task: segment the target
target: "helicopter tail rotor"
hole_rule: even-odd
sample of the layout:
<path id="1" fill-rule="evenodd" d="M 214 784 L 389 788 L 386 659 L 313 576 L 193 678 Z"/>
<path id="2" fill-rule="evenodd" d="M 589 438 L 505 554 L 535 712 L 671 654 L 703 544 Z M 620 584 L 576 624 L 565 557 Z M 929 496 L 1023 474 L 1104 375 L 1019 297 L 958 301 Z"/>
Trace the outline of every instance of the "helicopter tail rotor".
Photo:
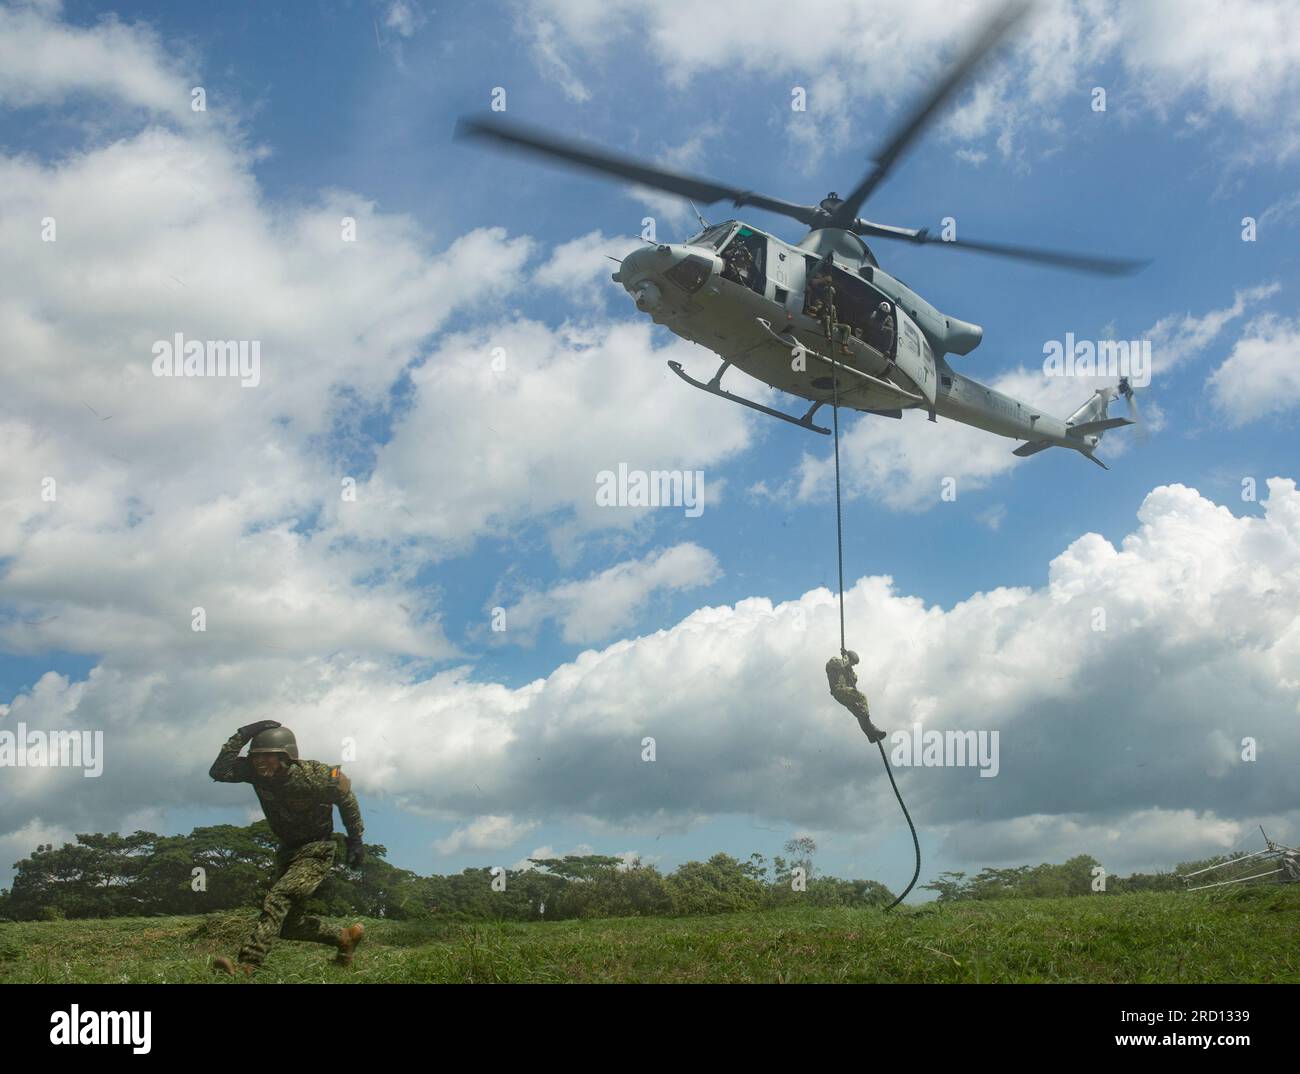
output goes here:
<path id="1" fill-rule="evenodd" d="M 1149 433 L 1143 420 L 1137 399 L 1137 391 L 1131 386 L 1128 376 L 1120 377 L 1116 392 L 1125 398 L 1128 414 L 1135 427 L 1135 435 L 1139 445 L 1146 446 L 1149 442 Z"/>

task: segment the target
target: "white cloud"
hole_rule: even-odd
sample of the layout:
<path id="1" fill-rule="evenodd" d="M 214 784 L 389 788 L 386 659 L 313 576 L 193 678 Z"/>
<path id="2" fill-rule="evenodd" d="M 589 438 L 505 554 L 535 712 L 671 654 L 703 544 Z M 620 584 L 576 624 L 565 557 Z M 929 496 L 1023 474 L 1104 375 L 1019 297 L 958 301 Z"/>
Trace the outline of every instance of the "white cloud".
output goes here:
<path id="1" fill-rule="evenodd" d="M 1300 14 L 1292 0 L 1156 0 L 1136 5 L 1107 0 L 1048 0 L 1038 5 L 1023 32 L 983 74 L 981 83 L 957 102 L 944 122 L 948 134 L 964 140 L 993 136 L 1003 156 L 1014 156 L 1020 131 L 1042 128 L 1044 112 L 1086 95 L 1107 63 L 1119 63 L 1120 82 L 1107 87 L 1114 109 L 1165 114 L 1190 101 L 1199 114 L 1220 113 L 1253 127 L 1254 142 L 1272 156 L 1287 157 L 1300 147 Z M 799 80 L 811 72 L 822 90 L 824 112 L 813 118 L 822 133 L 841 128 L 864 103 L 899 108 L 933 81 L 954 52 L 999 1 L 954 6 L 944 0 L 883 0 L 867 7 L 828 0 L 808 0 L 796 10 L 778 0 L 759 0 L 746 6 L 743 20 L 726 4 L 703 8 L 686 0 L 665 0 L 649 5 L 627 0 L 531 0 L 518 24 L 557 81 L 573 80 L 584 62 L 599 64 L 618 46 L 648 51 L 670 86 L 682 87 L 701 74 L 738 71 Z M 753 48 L 754 26 L 767 27 L 783 44 L 777 50 Z M 805 146 L 809 122 L 786 124 L 796 147 Z"/>
<path id="2" fill-rule="evenodd" d="M 190 92 L 192 85 L 183 78 L 180 66 L 147 27 L 125 24 L 110 14 L 92 27 L 80 27 L 59 20 L 61 3 L 22 3 L 0 7 L 0 107 L 12 108 L 55 104 L 91 98 L 120 105 L 141 108 L 176 121 L 192 118 Z"/>
<path id="3" fill-rule="evenodd" d="M 357 760 L 348 766 L 363 800 L 384 795 L 398 806 L 462 824 L 458 847 L 484 834 L 505 844 L 521 824 L 556 821 L 634 827 L 736 813 L 819 830 L 854 830 L 863 816 L 893 814 L 889 786 L 868 763 L 858 726 L 827 694 L 822 667 L 839 633 L 835 599 L 822 588 L 780 605 L 758 597 L 698 610 L 668 629 L 586 653 L 517 689 L 473 679 L 464 667 L 421 680 L 389 662 L 353 658 L 118 670 L 111 659 L 78 684 L 50 674 L 15 700 L 5 719 L 39 727 L 103 728 L 106 768 L 94 800 L 68 791 L 75 773 L 15 768 L 0 785 L 0 813 L 40 817 L 50 827 L 113 826 L 115 818 L 146 806 L 234 804 L 246 790 L 205 783 L 202 772 L 233 727 L 271 713 L 296 731 L 304 755 L 334 759 L 344 736 L 357 739 Z M 895 592 L 888 578 L 860 578 L 845 595 L 848 637 L 862 655 L 861 681 L 881 726 L 998 730 L 1000 775 L 982 780 L 970 769 L 928 769 L 902 773 L 909 805 L 938 839 L 975 816 L 991 824 L 1042 815 L 1113 827 L 1140 846 L 1136 824 L 1152 810 L 1212 814 L 1224 823 L 1284 810 L 1293 799 L 1289 759 L 1300 747 L 1300 494 L 1291 480 L 1272 479 L 1261 517 L 1237 517 L 1183 485 L 1157 487 L 1143 502 L 1134 531 L 1116 546 L 1096 534 L 1083 534 L 1051 562 L 1046 585 L 976 593 L 947 609 Z M 1253 764 L 1225 763 L 1223 735 L 1270 743 Z M 1028 858 L 1057 856 L 1056 829 L 1049 825 Z M 641 761 L 641 739 L 656 738 L 656 762 Z M 461 817 L 483 817 L 486 802 L 497 821 L 465 826 Z M 1094 629 L 1097 608 L 1105 609 L 1105 631 Z"/>
<path id="4" fill-rule="evenodd" d="M 506 611 L 507 633 L 504 640 L 517 642 L 516 632 L 530 638 L 545 620 L 558 620 L 566 643 L 588 644 L 605 639 L 632 624 L 645 605 L 656 593 L 684 591 L 712 583 L 722 574 L 717 559 L 710 552 L 689 541 L 603 570 L 584 580 L 563 582 L 542 591 L 525 591 Z"/>
<path id="5" fill-rule="evenodd" d="M 994 532 L 999 531 L 1007 513 L 1005 504 L 998 503 L 978 514 L 976 520 Z"/>
<path id="6" fill-rule="evenodd" d="M 1281 223 L 1289 225 L 1300 209 L 1300 191 L 1286 196 L 1271 204 L 1260 214 L 1258 221 L 1260 228 L 1265 228 L 1274 223 Z"/>
<path id="7" fill-rule="evenodd" d="M 507 849 L 539 826 L 536 821 L 516 821 L 512 816 L 484 815 L 475 818 L 467 824 L 457 828 L 447 837 L 435 842 L 436 849 L 443 855 L 451 855 L 466 851 Z"/>
<path id="8" fill-rule="evenodd" d="M 1205 386 L 1217 406 L 1236 427 L 1266 416 L 1293 410 L 1300 399 L 1300 320 L 1264 315 L 1251 322 L 1227 358 L 1208 378 Z"/>
<path id="9" fill-rule="evenodd" d="M 223 127 L 146 125 L 104 144 L 89 144 L 55 161 L 0 153 L 0 346 L 7 358 L 0 404 L 0 549 L 14 615 L 0 619 L 0 640 L 18 651 L 114 652 L 123 660 L 200 652 L 208 659 L 362 650 L 438 659 L 453 655 L 431 595 L 412 594 L 411 581 L 428 558 L 467 548 L 481 535 L 548 516 L 559 548 L 570 555 L 588 530 L 647 526 L 646 511 L 595 511 L 594 471 L 621 461 L 650 468 L 701 468 L 745 448 L 753 422 L 682 394 L 663 359 L 689 360 L 684 343 L 656 351 L 649 327 L 594 318 L 558 330 L 518 319 L 507 305 L 527 279 L 536 243 L 495 229 L 477 230 L 438 247 L 414 222 L 347 191 L 325 190 L 305 204 L 272 204 L 257 184 L 254 155 Z M 187 339 L 247 340 L 261 346 L 261 383 L 153 376 L 153 345 L 180 332 Z M 594 234 L 562 246 L 541 269 L 542 285 L 577 294 L 627 242 Z M 84 33 L 141 65 L 134 78 L 171 85 L 157 42 L 139 27 L 106 22 Z M 5 9 L 4 18 L 33 23 L 73 60 L 83 33 L 29 10 Z M 361 423 L 376 416 L 392 417 L 397 435 L 379 453 Z M 392 412 L 391 392 L 414 365 L 412 412 Z M 428 340 L 456 313 L 467 327 L 428 355 Z M 507 347 L 504 373 L 491 368 L 492 347 Z M 207 630 L 191 630 L 193 608 L 205 609 Z M 35 224 L 48 216 L 57 224 L 53 242 Z"/>
<path id="10" fill-rule="evenodd" d="M 8 281 L 0 303 L 0 346 L 9 357 L 0 422 L 9 449 L 0 461 L 0 555 L 8 556 L 7 593 L 39 627 L 0 626 L 5 641 L 27 652 L 48 647 L 85 651 L 189 649 L 206 641 L 213 657 L 246 646 L 317 652 L 369 640 L 377 648 L 432 656 L 449 652 L 437 623 L 393 615 L 406 564 L 379 565 L 303 524 L 340 496 L 342 479 L 356 470 L 315 450 L 315 439 L 386 401 L 388 390 L 428 335 L 457 307 L 512 288 L 530 243 L 487 230 L 461 237 L 439 258 L 409 220 L 379 213 L 362 199 L 333 191 L 306 208 L 264 206 L 245 155 L 217 135 L 149 130 L 47 166 L 26 158 L 0 157 L 0 274 Z M 190 339 L 257 340 L 262 351 L 261 385 L 246 389 L 233 380 L 155 377 L 152 346 L 178 332 Z M 57 221 L 56 242 L 24 223 L 49 215 Z M 188 624 L 194 607 L 207 609 L 209 632 L 195 636 Z M 356 219 L 357 242 L 343 242 L 341 220 Z"/>
<path id="11" fill-rule="evenodd" d="M 1179 862 L 1230 852 L 1255 833 L 1255 818 L 1231 819 L 1217 816 L 1213 810 L 1149 808 L 1110 818 L 1076 814 L 1063 815 L 1033 814 L 1006 820 L 972 819 L 949 828 L 942 846 L 943 852 L 988 865 L 1016 864 L 1046 860 L 1057 862 L 1085 853 L 1100 861 L 1109 874 L 1145 870 L 1153 864 L 1166 870 Z"/>
<path id="12" fill-rule="evenodd" d="M 748 447 L 753 420 L 698 393 L 685 393 L 665 362 L 672 357 L 690 366 L 698 364 L 698 350 L 681 341 L 656 349 L 650 323 L 602 322 L 551 329 L 519 318 L 442 338 L 427 362 L 411 372 L 413 390 L 409 406 L 390 441 L 378 450 L 375 470 L 359 491 L 357 505 L 333 504 L 329 511 L 342 532 L 391 545 L 408 537 L 425 542 L 434 556 L 463 551 L 478 537 L 505 533 L 525 522 L 546 517 L 557 555 L 588 533 L 627 529 L 650 520 L 657 508 L 601 508 L 596 503 L 597 475 L 624 462 L 630 470 L 705 470 L 706 506 L 718 495 L 711 468 Z"/>
<path id="13" fill-rule="evenodd" d="M 537 285 L 556 290 L 566 297 L 574 307 L 597 311 L 605 309 L 611 296 L 625 298 L 630 310 L 631 298 L 620 290 L 610 287 L 610 277 L 618 268 L 617 262 L 644 243 L 641 239 L 621 236 L 606 237 L 600 230 L 595 231 L 556 246 L 548 259 L 535 270 L 532 281 Z"/>
<path id="14" fill-rule="evenodd" d="M 12 831 L 0 832 L 0 887 L 8 887 L 11 867 L 34 852 L 37 846 L 50 845 L 58 847 L 75 839 L 73 830 L 67 827 L 46 825 L 37 815 Z"/>
<path id="15" fill-rule="evenodd" d="M 1232 305 L 1197 316 L 1190 313 L 1169 315 L 1160 319 L 1143 334 L 1152 341 L 1152 357 L 1155 374 L 1169 372 L 1176 366 L 1199 357 L 1209 345 L 1215 341 L 1227 325 L 1241 316 L 1248 308 L 1279 293 L 1280 284 L 1275 282 L 1235 291 Z"/>
<path id="16" fill-rule="evenodd" d="M 385 26 L 396 31 L 400 36 L 410 38 L 425 20 L 418 7 L 406 0 L 395 0 L 390 5 L 385 16 Z"/>

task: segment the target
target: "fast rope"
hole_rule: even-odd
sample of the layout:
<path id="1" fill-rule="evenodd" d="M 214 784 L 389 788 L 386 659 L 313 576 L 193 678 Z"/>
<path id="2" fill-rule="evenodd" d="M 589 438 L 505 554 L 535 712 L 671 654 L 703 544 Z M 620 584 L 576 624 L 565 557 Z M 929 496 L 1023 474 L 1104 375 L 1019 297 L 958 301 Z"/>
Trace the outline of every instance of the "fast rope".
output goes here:
<path id="1" fill-rule="evenodd" d="M 832 356 L 833 417 L 836 500 L 837 544 L 839 595 L 839 609 L 842 658 L 847 654 L 845 635 L 841 487 L 839 455 L 838 394 L 838 378 L 839 364 L 832 331 L 827 331 L 827 337 Z M 915 865 L 913 876 L 904 891 L 885 910 L 891 910 L 902 902 L 914 887 L 919 876 L 921 861 L 919 841 L 914 824 L 900 792 L 884 749 L 882 739 L 876 743 L 893 790 L 911 832 L 914 845 Z M 829 329 L 832 318 L 828 317 L 827 324 Z M 833 290 L 831 301 L 833 309 Z"/>

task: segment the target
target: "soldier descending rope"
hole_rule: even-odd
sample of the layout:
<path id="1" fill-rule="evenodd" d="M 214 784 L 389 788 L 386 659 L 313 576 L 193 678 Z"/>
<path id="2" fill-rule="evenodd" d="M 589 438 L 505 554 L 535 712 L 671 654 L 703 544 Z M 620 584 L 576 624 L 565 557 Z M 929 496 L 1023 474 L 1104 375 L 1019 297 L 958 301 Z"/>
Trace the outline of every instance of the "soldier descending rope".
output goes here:
<path id="1" fill-rule="evenodd" d="M 304 904 L 322 883 L 334 863 L 333 806 L 337 806 L 347 829 L 347 866 L 358 867 L 364 862 L 363 827 L 359 806 L 349 780 L 339 767 L 299 758 L 295 735 L 275 721 L 265 720 L 242 727 L 223 746 L 209 773 L 215 781 L 252 784 L 271 828 L 280 841 L 276 856 L 276 878 L 265 900 L 259 920 L 238 954 L 237 963 L 221 955 L 214 960 L 213 969 L 225 973 L 251 975 L 263 962 L 277 936 L 337 947 L 336 964 L 351 965 L 355 947 L 363 939 L 364 927 L 359 923 L 339 931 L 327 929 L 318 918 L 304 916 Z M 251 741 L 248 758 L 239 757 L 242 747 Z"/>
<path id="2" fill-rule="evenodd" d="M 846 651 L 844 655 L 831 658 L 825 666 L 832 696 L 856 717 L 863 732 L 873 744 L 887 738 L 886 733 L 875 726 L 871 721 L 867 699 L 857 688 L 857 677 L 852 667 L 860 661 L 855 651 Z"/>

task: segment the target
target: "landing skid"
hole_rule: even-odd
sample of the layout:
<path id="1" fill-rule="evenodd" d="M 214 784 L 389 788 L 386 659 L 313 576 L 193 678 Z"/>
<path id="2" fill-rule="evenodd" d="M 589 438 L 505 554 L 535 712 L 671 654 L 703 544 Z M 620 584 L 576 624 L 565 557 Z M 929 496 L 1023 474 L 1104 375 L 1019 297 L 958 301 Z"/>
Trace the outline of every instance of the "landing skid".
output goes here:
<path id="1" fill-rule="evenodd" d="M 669 360 L 667 364 L 673 372 L 694 387 L 819 434 L 829 435 L 831 430 L 813 424 L 811 420 L 816 411 L 825 403 L 821 401 L 815 402 L 800 419 L 721 389 L 720 382 L 722 376 L 732 363 L 725 360 L 708 384 L 697 380 L 685 373 L 679 362 Z"/>

